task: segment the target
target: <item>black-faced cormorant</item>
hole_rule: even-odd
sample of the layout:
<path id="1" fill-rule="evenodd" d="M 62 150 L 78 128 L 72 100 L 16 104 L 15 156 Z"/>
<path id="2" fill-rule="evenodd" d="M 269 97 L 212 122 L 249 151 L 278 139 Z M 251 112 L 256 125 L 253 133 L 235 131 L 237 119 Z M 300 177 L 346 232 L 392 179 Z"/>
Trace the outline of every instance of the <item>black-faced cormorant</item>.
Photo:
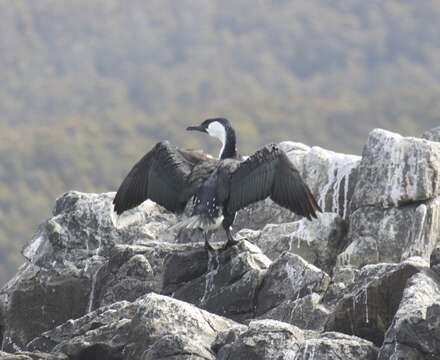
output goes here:
<path id="1" fill-rule="evenodd" d="M 168 142 L 160 142 L 133 167 L 120 186 L 113 201 L 115 214 L 119 215 L 149 199 L 154 201 L 172 212 L 179 213 L 184 210 L 188 201 L 193 198 L 194 206 L 191 217 L 178 224 L 175 228 L 201 229 L 205 236 L 205 247 L 212 249 L 208 241 L 208 233 L 223 225 L 228 239 L 226 247 L 236 244 L 230 231 L 236 212 L 250 204 L 269 197 L 277 204 L 309 219 L 317 217 L 317 212 L 321 211 L 311 192 L 285 153 L 275 144 L 266 145 L 245 160 L 240 159 L 237 152 L 235 131 L 228 120 L 223 118 L 206 119 L 200 126 L 189 126 L 186 130 L 194 130 L 203 132 L 220 139 L 222 146 L 218 159 L 214 159 L 203 153 L 183 150 L 170 146 Z"/>

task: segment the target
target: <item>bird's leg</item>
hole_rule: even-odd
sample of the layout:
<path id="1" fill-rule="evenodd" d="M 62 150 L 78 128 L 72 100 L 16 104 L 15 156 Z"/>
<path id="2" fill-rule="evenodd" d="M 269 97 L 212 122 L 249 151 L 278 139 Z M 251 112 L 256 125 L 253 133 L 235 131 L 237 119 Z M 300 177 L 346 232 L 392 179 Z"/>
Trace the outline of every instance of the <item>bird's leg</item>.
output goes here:
<path id="1" fill-rule="evenodd" d="M 230 227 L 228 226 L 224 228 L 228 239 L 223 249 L 227 249 L 232 246 L 236 245 L 240 242 L 239 241 L 234 239 L 230 230 Z"/>
<path id="2" fill-rule="evenodd" d="M 207 251 L 215 251 L 215 250 L 210 244 L 208 240 L 209 238 L 209 233 L 204 231 L 203 232 L 205 240 L 205 244 L 204 246 Z"/>

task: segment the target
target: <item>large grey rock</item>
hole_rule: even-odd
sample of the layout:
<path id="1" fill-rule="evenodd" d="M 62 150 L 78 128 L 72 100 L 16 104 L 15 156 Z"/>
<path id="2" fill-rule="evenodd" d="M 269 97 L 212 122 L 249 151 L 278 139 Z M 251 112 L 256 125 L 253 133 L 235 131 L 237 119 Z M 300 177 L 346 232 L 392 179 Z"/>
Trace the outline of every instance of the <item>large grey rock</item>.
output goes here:
<path id="1" fill-rule="evenodd" d="M 272 260 L 276 259 L 283 253 L 287 251 L 296 254 L 300 256 L 310 263 L 328 272 L 330 272 L 335 264 L 337 256 L 342 249 L 346 232 L 346 224 L 339 215 L 332 213 L 320 213 L 318 218 L 311 221 L 304 218 L 295 222 L 279 224 L 268 224 L 261 230 L 252 230 L 246 229 L 242 230 L 237 234 L 237 238 L 244 238 L 259 246 L 263 253 Z"/>
<path id="2" fill-rule="evenodd" d="M 330 282 L 323 292 L 317 293 L 313 292 L 302 297 L 297 297 L 291 298 L 288 296 L 278 305 L 258 317 L 263 318 L 278 320 L 286 322 L 304 329 L 322 331 L 325 329 L 329 319 L 335 311 L 335 309 L 342 298 L 350 293 L 356 283 L 363 279 L 359 275 L 360 271 L 352 267 L 335 267 Z"/>
<path id="3" fill-rule="evenodd" d="M 44 348 L 54 353 L 62 352 L 73 358 L 80 358 L 81 354 L 87 354 L 91 356 L 98 354 L 111 354 L 115 358 L 135 360 L 140 359 L 152 359 L 169 358 L 172 354 L 176 359 L 187 358 L 215 359 L 211 347 L 219 333 L 240 325 L 232 321 L 207 312 L 187 303 L 164 296 L 151 293 L 131 302 L 122 301 L 99 309 L 81 318 L 67 322 L 35 339 L 28 345 L 29 349 Z"/>
<path id="4" fill-rule="evenodd" d="M 386 332 L 392 321 L 394 316 L 397 311 L 405 289 L 408 279 L 420 271 L 428 268 L 429 264 L 420 258 L 413 258 L 399 264 L 382 264 L 368 265 L 362 268 L 351 286 L 345 290 L 344 295 L 339 301 L 329 318 L 326 327 L 326 331 L 336 331 L 351 335 L 355 335 L 371 341 L 379 347 L 382 343 Z"/>
<path id="5" fill-rule="evenodd" d="M 11 351 L 21 349 L 24 344 L 37 335 L 58 325 L 71 318 L 77 318 L 98 306 L 95 296 L 98 292 L 110 252 L 117 243 L 122 242 L 134 243 L 139 242 L 148 242 L 164 234 L 167 228 L 176 221 L 175 216 L 166 212 L 158 206 L 150 202 L 146 202 L 135 212 L 148 216 L 149 222 L 140 226 L 129 226 L 123 229 L 116 229 L 110 217 L 110 205 L 115 193 L 97 194 L 88 194 L 72 191 L 61 196 L 56 202 L 52 218 L 41 225 L 35 237 L 23 250 L 23 254 L 27 260 L 16 276 L 0 290 L 0 299 L 4 313 L 3 329 L 4 335 L 3 339 L 4 349 Z M 131 268 L 137 265 L 132 263 Z"/>
<path id="6" fill-rule="evenodd" d="M 309 359 L 344 360 L 377 360 L 378 349 L 370 342 L 354 336 L 348 336 L 344 334 L 332 332 L 319 334 L 316 338 L 307 339 L 301 347 L 299 353 L 298 359 Z"/>
<path id="7" fill-rule="evenodd" d="M 174 297 L 197 305 L 211 312 L 237 320 L 253 317 L 255 308 L 256 295 L 271 261 L 256 247 L 248 242 L 242 241 L 239 245 L 222 252 L 210 253 L 206 262 L 206 251 L 200 256 L 195 257 L 201 260 L 198 265 L 205 269 L 204 273 L 194 271 L 196 267 L 182 266 L 192 261 L 194 265 L 193 253 L 190 257 L 185 254 L 176 254 L 167 258 L 167 268 L 164 281 L 164 286 L 173 292 Z M 180 284 L 178 288 L 174 290 L 176 284 Z"/>
<path id="8" fill-rule="evenodd" d="M 133 301 L 139 296 L 151 292 L 166 294 L 197 305 L 214 313 L 238 319 L 242 319 L 252 316 L 254 309 L 255 294 L 261 283 L 266 270 L 271 262 L 258 248 L 247 242 L 243 241 L 226 251 L 208 253 L 204 248 L 203 243 L 179 244 L 152 242 L 142 245 L 116 245 L 111 252 L 109 262 L 102 272 L 101 280 L 96 288 L 94 305 L 100 306 L 123 300 Z"/>
<path id="9" fill-rule="evenodd" d="M 258 294 L 256 311 L 259 316 L 278 306 L 284 301 L 294 299 L 298 299 L 314 292 L 320 294 L 325 292 L 330 282 L 330 278 L 327 274 L 316 267 L 308 263 L 303 259 L 297 255 L 286 252 L 269 267 L 260 290 Z"/>
<path id="10" fill-rule="evenodd" d="M 380 129 L 375 129 L 369 135 L 367 143 L 364 147 L 355 189 L 351 205 L 352 209 L 373 205 L 387 208 L 388 207 L 418 201 L 423 201 L 434 198 L 440 194 L 440 144 L 419 138 L 403 137 L 395 133 Z"/>
<path id="11" fill-rule="evenodd" d="M 272 320 L 251 321 L 247 330 L 234 337 L 232 341 L 220 348 L 217 354 L 217 360 L 235 359 L 262 360 L 319 359 L 338 360 L 342 359 L 347 360 L 375 360 L 377 357 L 377 349 L 374 345 L 367 341 L 362 339 L 337 333 L 325 333 L 321 334 L 314 332 L 306 332 L 294 326 Z"/>
<path id="12" fill-rule="evenodd" d="M 28 341 L 46 331 L 70 319 L 78 318 L 100 306 L 122 300 L 134 301 L 137 297 L 152 291 L 171 293 L 181 289 L 177 295 L 202 306 L 224 313 L 239 316 L 253 311 L 253 299 L 264 275 L 264 269 L 271 263 L 258 249 L 249 245 L 237 251 L 233 249 L 221 255 L 222 261 L 217 272 L 207 255 L 201 244 L 173 245 L 162 241 L 175 241 L 166 229 L 178 219 L 153 203 L 147 202 L 131 214 L 136 221 L 128 226 L 118 229 L 112 223 L 109 210 L 113 194 L 88 194 L 69 192 L 58 199 L 54 211 L 54 216 L 41 226 L 37 235 L 24 250 L 28 263 L 23 266 L 17 276 L 2 289 L 0 296 L 2 307 L 1 329 L 4 349 L 14 351 L 21 349 Z M 201 290 L 198 297 L 193 298 L 196 289 Z"/>
<path id="13" fill-rule="evenodd" d="M 270 319 L 282 321 L 296 326 L 302 329 L 321 331 L 323 331 L 331 312 L 331 308 L 322 303 L 322 295 L 315 293 L 296 299 L 286 300 L 279 305 L 260 316 L 262 319 Z"/>
<path id="14" fill-rule="evenodd" d="M 227 344 L 220 348 L 217 357 L 218 360 L 236 359 L 262 360 L 289 359 L 294 359 L 300 348 L 300 344 L 304 342 L 304 334 L 302 330 L 296 327 L 280 322 L 272 320 L 258 320 L 250 322 L 248 329 L 237 337 L 233 343 Z"/>
<path id="15" fill-rule="evenodd" d="M 40 226 L 36 237 L 22 250 L 27 261 L 12 280 L 0 291 L 0 336 L 3 350 L 19 353 L 10 356 L 32 358 L 39 350 L 43 356 L 67 356 L 74 360 L 97 359 L 119 360 L 186 359 L 376 359 L 378 350 L 372 342 L 381 347 L 381 358 L 435 358 L 438 348 L 438 273 L 440 253 L 437 249 L 440 232 L 438 151 L 440 144 L 421 139 L 407 138 L 380 130 L 371 133 L 362 158 L 284 141 L 281 145 L 300 172 L 325 212 L 312 222 L 299 218 L 267 199 L 239 212 L 235 225 L 236 237 L 245 241 L 225 251 L 205 252 L 200 234 L 196 232 L 173 233 L 168 229 L 180 219 L 150 201 L 124 215 L 116 227 L 111 219 L 111 204 L 114 194 L 88 194 L 70 192 L 57 199 L 53 217 Z M 224 232 L 220 231 L 210 239 L 216 248 L 224 244 Z M 432 271 L 427 268 L 430 255 Z M 237 324 L 234 319 L 250 325 Z"/>
<path id="16" fill-rule="evenodd" d="M 440 142 L 440 126 L 439 126 L 437 127 L 436 127 L 423 133 L 422 138 L 432 141 Z"/>
<path id="17" fill-rule="evenodd" d="M 360 267 L 367 264 L 383 262 L 399 262 L 413 256 L 420 256 L 428 260 L 440 237 L 440 198 L 437 197 L 424 203 L 384 209 L 376 207 L 368 207 L 360 208 L 351 215 L 349 230 L 347 237 L 350 244 L 338 257 L 338 264 L 348 264 Z"/>
<path id="18" fill-rule="evenodd" d="M 139 307 L 139 302 L 133 302 L 121 301 L 98 309 L 83 316 L 76 319 L 70 319 L 66 322 L 46 332 L 35 338 L 26 345 L 27 349 L 31 351 L 39 350 L 43 351 L 56 353 L 60 352 L 60 347 L 64 347 L 68 356 L 76 356 L 82 353 L 95 351 L 96 352 L 108 351 L 121 354 L 123 348 L 128 342 L 128 333 L 131 325 L 131 321 L 136 314 Z M 96 344 L 100 344 L 100 348 L 95 348 L 89 349 Z M 141 297 L 139 301 L 144 300 Z"/>
<path id="19" fill-rule="evenodd" d="M 199 342 L 192 337 L 184 335 L 165 335 L 157 341 L 147 350 L 143 353 L 141 359 L 144 360 L 158 360 L 162 359 L 171 360 L 215 360 L 214 354 Z"/>
<path id="20" fill-rule="evenodd" d="M 64 269 L 58 272 L 42 269 L 30 264 L 25 264 L 15 278 L 3 288 L 1 295 L 5 314 L 4 318 L 3 343 L 3 349 L 7 351 L 15 351 L 22 350 L 26 343 L 43 332 L 52 328 L 70 319 L 81 316 L 87 312 L 91 289 L 91 281 L 75 269 Z"/>
<path id="21" fill-rule="evenodd" d="M 23 249 L 23 255 L 32 263 L 41 267 L 53 266 L 53 264 L 71 264 L 77 266 L 94 255 L 106 255 L 116 242 L 129 244 L 156 239 L 170 238 L 168 227 L 176 222 L 176 217 L 150 201 L 146 202 L 132 212 L 133 217 L 143 220 L 135 226 L 129 226 L 119 229 L 115 227 L 111 219 L 111 203 L 115 193 L 89 194 L 71 191 L 57 199 L 52 218 L 41 225 L 36 237 Z"/>
<path id="22" fill-rule="evenodd" d="M 194 276 L 200 275 L 205 271 L 208 257 L 206 252 L 203 248 L 203 244 L 173 244 L 164 242 L 152 241 L 147 243 L 138 245 L 127 245 L 119 244 L 114 246 L 109 255 L 108 265 L 103 270 L 102 280 L 95 296 L 97 306 L 107 305 L 117 301 L 125 300 L 132 301 L 138 297 L 149 292 L 164 293 L 172 293 L 164 289 L 164 278 L 167 271 L 167 259 L 178 254 L 182 257 L 194 260 L 192 263 L 182 264 L 185 271 L 189 272 L 192 266 L 196 268 Z M 176 271 L 176 275 L 181 273 L 182 269 L 180 268 Z M 178 278 L 178 283 L 182 280 Z"/>
<path id="23" fill-rule="evenodd" d="M 198 347 L 202 347 L 208 352 L 210 352 L 211 346 L 215 340 L 218 333 L 237 325 L 232 321 L 209 313 L 194 306 L 184 302 L 161 296 L 150 294 L 140 304 L 140 308 L 133 319 L 129 339 L 129 344 L 126 348 L 129 359 L 139 359 L 146 348 L 151 346 L 156 342 L 160 340 L 167 335 L 182 335 L 193 340 L 192 345 L 198 344 Z"/>
<path id="24" fill-rule="evenodd" d="M 438 359 L 440 355 L 440 285 L 439 278 L 432 272 L 426 270 L 416 274 L 409 279 L 397 311 L 385 337 L 384 343 L 380 351 L 380 360 L 405 358 L 409 360 L 428 359 Z"/>

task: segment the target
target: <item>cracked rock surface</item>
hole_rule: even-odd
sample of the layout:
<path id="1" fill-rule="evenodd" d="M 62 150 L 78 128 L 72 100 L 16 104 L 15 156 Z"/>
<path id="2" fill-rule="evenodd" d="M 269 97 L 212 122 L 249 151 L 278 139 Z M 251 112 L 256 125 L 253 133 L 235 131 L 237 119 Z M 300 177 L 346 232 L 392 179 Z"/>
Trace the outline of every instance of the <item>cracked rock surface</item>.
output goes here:
<path id="1" fill-rule="evenodd" d="M 423 138 L 408 138 L 378 128 L 370 133 L 361 157 L 285 141 L 281 146 L 307 182 L 324 212 L 313 222 L 298 217 L 267 199 L 239 212 L 233 228 L 239 245 L 220 251 L 226 237 L 221 230 L 210 240 L 216 251 L 207 253 L 199 233 L 175 234 L 169 230 L 180 218 L 150 201 L 129 212 L 117 229 L 111 220 L 110 205 L 115 193 L 91 194 L 72 191 L 61 196 L 56 202 L 52 216 L 39 227 L 36 235 L 23 250 L 25 261 L 15 276 L 0 291 L 0 359 L 34 360 L 71 359 L 143 360 L 164 359 L 170 360 L 265 359 L 271 360 L 360 359 L 440 359 L 440 146 L 437 139 L 438 129 L 425 133 Z"/>

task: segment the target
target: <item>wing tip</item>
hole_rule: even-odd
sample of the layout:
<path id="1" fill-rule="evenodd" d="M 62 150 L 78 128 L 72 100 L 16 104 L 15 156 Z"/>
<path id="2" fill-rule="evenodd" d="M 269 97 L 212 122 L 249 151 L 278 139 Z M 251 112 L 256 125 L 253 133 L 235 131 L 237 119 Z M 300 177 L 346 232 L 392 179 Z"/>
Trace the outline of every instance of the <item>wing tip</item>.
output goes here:
<path id="1" fill-rule="evenodd" d="M 109 210 L 111 222 L 116 229 L 119 229 L 123 227 L 121 223 L 120 218 L 121 214 L 125 211 L 122 211 L 117 200 L 115 195 L 115 197 L 113 200 Z"/>
<path id="2" fill-rule="evenodd" d="M 118 225 L 118 215 L 113 205 L 110 210 L 110 218 L 112 223 L 115 228 L 119 228 Z"/>
<path id="3" fill-rule="evenodd" d="M 112 202 L 112 212 L 115 213 L 116 216 L 120 216 L 125 211 L 129 209 L 124 208 L 124 207 L 120 200 L 119 202 L 118 196 L 118 192 Z"/>

